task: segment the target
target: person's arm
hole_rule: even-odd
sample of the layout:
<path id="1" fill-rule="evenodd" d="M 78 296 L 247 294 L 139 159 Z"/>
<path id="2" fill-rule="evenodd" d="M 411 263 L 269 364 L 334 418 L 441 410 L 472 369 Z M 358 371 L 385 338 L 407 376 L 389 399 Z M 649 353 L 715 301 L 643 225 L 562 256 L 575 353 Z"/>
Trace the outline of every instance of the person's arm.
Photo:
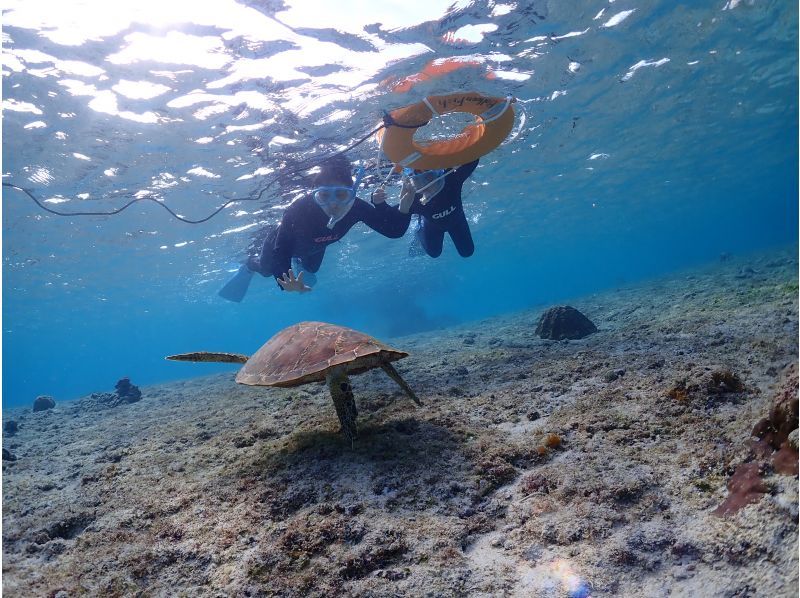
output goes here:
<path id="1" fill-rule="evenodd" d="M 363 222 L 369 227 L 379 233 L 389 238 L 399 238 L 403 236 L 409 227 L 410 221 L 410 214 L 401 212 L 398 206 L 390 207 L 382 200 L 378 198 L 378 203 L 370 204 L 361 200 L 356 200 L 356 204 L 353 207 L 356 212 L 357 219 Z M 377 200 L 373 195 L 373 201 Z"/>
<path id="2" fill-rule="evenodd" d="M 283 289 L 281 290 L 298 292 L 302 293 L 311 291 L 312 289 L 304 283 L 303 279 L 304 273 L 300 272 L 296 278 L 292 269 L 290 268 L 287 273 L 284 274 L 282 278 L 277 279 L 278 285 Z"/>
<path id="3" fill-rule="evenodd" d="M 451 177 L 458 182 L 462 184 L 474 171 L 478 167 L 479 160 L 476 159 L 472 162 L 463 165 L 456 168 L 453 172 L 448 175 L 448 178 Z"/>
<path id="4" fill-rule="evenodd" d="M 414 189 L 409 180 L 404 175 L 403 179 L 399 203 L 397 207 L 398 211 L 403 214 L 408 214 L 410 211 L 415 198 L 415 194 Z M 385 203 L 386 197 L 385 189 L 381 186 L 371 193 L 370 198 L 371 202 L 375 207 Z"/>
<path id="5" fill-rule="evenodd" d="M 303 272 L 294 273 L 291 267 L 291 259 L 295 251 L 298 235 L 302 234 L 300 223 L 306 214 L 308 205 L 302 199 L 286 208 L 275 238 L 272 265 L 272 274 L 281 290 L 299 292 L 308 292 L 312 289 L 303 282 Z"/>
<path id="6" fill-rule="evenodd" d="M 286 211 L 278 228 L 273 248 L 272 273 L 281 288 L 283 289 L 279 282 L 283 277 L 291 268 L 291 259 L 294 248 L 295 240 L 295 220 L 293 216 L 293 212 L 290 207 Z"/>

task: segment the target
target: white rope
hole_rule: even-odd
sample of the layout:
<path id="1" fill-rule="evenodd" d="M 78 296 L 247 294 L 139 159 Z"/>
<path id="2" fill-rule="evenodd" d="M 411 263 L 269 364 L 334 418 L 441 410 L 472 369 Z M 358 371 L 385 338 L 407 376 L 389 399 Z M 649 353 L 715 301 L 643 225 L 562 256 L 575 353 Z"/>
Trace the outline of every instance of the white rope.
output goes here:
<path id="1" fill-rule="evenodd" d="M 424 97 L 422 101 L 431 111 L 434 117 L 435 116 L 440 116 L 440 115 L 430 102 L 428 98 L 429 97 Z"/>
<path id="2" fill-rule="evenodd" d="M 414 152 L 410 154 L 403 159 L 398 162 L 399 166 L 408 167 L 414 162 L 421 158 L 422 154 L 419 152 Z"/>
<path id="3" fill-rule="evenodd" d="M 519 124 L 516 129 L 516 131 L 512 130 L 508 137 L 501 143 L 501 146 L 505 146 L 510 144 L 515 141 L 521 135 L 525 128 L 525 125 L 527 121 L 527 114 L 523 106 L 519 106 L 519 114 L 518 112 L 519 120 Z"/>
<path id="4" fill-rule="evenodd" d="M 513 96 L 507 95 L 502 107 L 498 112 L 497 109 L 501 104 L 496 104 L 479 116 L 483 120 L 482 124 L 487 124 L 502 117 L 505 112 L 511 104 L 513 100 Z M 495 110 L 498 113 L 494 114 Z"/>

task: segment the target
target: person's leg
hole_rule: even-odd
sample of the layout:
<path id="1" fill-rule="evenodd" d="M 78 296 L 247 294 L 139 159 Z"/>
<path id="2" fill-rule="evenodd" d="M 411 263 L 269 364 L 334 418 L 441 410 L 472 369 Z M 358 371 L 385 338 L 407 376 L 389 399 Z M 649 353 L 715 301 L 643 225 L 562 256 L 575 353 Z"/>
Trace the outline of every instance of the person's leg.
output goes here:
<path id="1" fill-rule="evenodd" d="M 246 264 L 242 264 L 235 273 L 218 292 L 219 296 L 230 301 L 236 302 L 240 302 L 244 299 L 250 284 L 254 271 L 249 268 Z"/>
<path id="2" fill-rule="evenodd" d="M 244 265 L 252 272 L 261 272 L 261 267 L 260 256 L 254 256 L 249 256 Z"/>
<path id="3" fill-rule="evenodd" d="M 463 212 L 458 216 L 452 216 L 447 230 L 458 252 L 461 257 L 470 257 L 474 252 L 474 244 L 466 217 Z"/>
<path id="4" fill-rule="evenodd" d="M 425 252 L 421 244 L 418 233 L 421 226 L 421 221 L 422 217 L 418 214 L 414 214 L 412 218 L 414 219 L 411 228 L 411 240 L 408 249 L 408 255 L 411 257 L 416 257 L 425 255 Z"/>
<path id="5" fill-rule="evenodd" d="M 247 293 L 253 274 L 257 272 L 264 276 L 271 276 L 272 257 L 274 241 L 277 231 L 277 225 L 267 228 L 259 256 L 249 256 L 245 262 L 238 269 L 235 275 L 229 279 L 220 291 L 218 295 L 230 301 L 241 302 Z"/>
<path id="6" fill-rule="evenodd" d="M 258 256 L 251 256 L 246 263 L 247 267 L 254 272 L 257 272 L 266 277 L 272 276 L 272 260 L 275 240 L 279 226 L 275 225 L 269 228 L 263 242 L 260 252 Z"/>
<path id="7" fill-rule="evenodd" d="M 434 258 L 439 257 L 442 251 L 444 234 L 444 230 L 433 224 L 425 218 L 422 218 L 421 225 L 416 234 L 418 239 L 428 255 Z"/>

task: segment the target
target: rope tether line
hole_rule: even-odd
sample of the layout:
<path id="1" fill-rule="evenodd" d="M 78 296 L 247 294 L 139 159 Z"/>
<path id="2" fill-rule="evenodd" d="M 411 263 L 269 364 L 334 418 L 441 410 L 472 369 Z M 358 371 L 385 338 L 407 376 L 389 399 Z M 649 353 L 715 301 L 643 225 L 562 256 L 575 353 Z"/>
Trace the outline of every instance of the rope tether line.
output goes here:
<path id="1" fill-rule="evenodd" d="M 189 224 L 200 224 L 206 222 L 215 216 L 228 206 L 234 203 L 242 201 L 259 201 L 265 192 L 277 182 L 282 179 L 314 167 L 334 157 L 351 150 L 367 140 L 387 125 L 382 124 L 351 145 L 341 150 L 299 166 L 288 172 L 279 174 L 271 180 L 254 196 L 229 199 L 205 217 L 197 220 L 187 218 L 178 214 L 162 201 L 154 197 L 140 197 L 132 199 L 124 205 L 116 209 L 103 212 L 95 211 L 63 212 L 48 207 L 29 190 L 9 182 L 2 182 L 2 186 L 16 190 L 25 194 L 41 209 L 54 215 L 67 217 L 76 216 L 111 216 L 121 213 L 132 205 L 141 201 L 152 201 L 167 211 L 171 216 L 180 221 Z"/>

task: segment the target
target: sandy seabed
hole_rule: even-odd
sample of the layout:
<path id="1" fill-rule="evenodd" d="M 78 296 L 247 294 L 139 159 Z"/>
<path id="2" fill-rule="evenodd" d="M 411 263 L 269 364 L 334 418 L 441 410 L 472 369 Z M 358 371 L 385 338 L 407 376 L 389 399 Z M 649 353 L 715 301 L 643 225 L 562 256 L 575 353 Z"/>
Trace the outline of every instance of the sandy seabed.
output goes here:
<path id="1" fill-rule="evenodd" d="M 2 418 L 19 423 L 17 435 L 4 437 L 4 447 L 17 458 L 3 461 L 3 591 L 5 596 L 555 596 L 798 596 L 798 478 L 778 473 L 752 450 L 751 431 L 779 394 L 797 393 L 798 295 L 796 249 L 748 257 L 570 301 L 596 324 L 600 331 L 576 342 L 538 339 L 533 330 L 545 306 L 445 330 L 383 340 L 412 354 L 395 365 L 426 405 L 418 409 L 380 369 L 354 378 L 360 438 L 353 446 L 342 436 L 326 386 L 319 384 L 284 390 L 235 385 L 233 372 L 145 388 L 138 403 L 105 408 L 88 399 L 58 403 L 54 410 L 8 409 Z M 738 465 L 759 461 L 764 491 L 738 511 L 722 516 L 714 512 L 729 494 L 727 484 Z M 708 382 L 716 371 L 732 374 L 744 384 L 738 392 L 715 392 Z M 238 351 L 220 339 L 220 346 L 187 348 Z"/>

